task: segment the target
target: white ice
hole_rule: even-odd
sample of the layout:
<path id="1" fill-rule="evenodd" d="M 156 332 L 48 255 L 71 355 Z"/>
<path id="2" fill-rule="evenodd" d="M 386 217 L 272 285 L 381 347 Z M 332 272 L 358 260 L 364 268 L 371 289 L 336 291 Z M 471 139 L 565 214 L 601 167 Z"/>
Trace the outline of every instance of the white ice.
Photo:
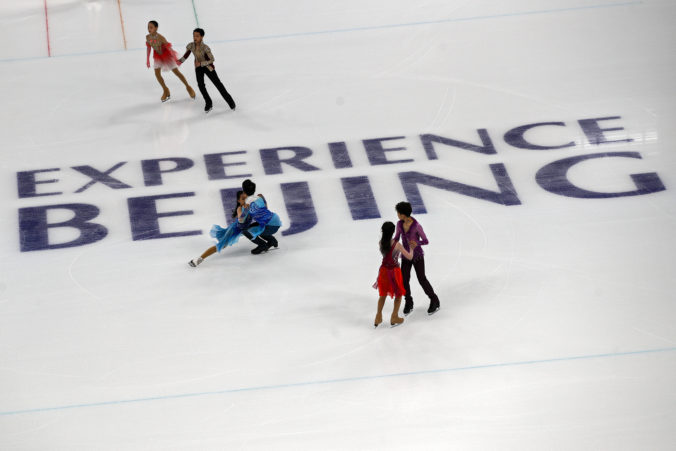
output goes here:
<path id="1" fill-rule="evenodd" d="M 0 450 L 244 449 L 475 449 L 676 450 L 676 278 L 676 89 L 676 4 L 669 0 L 356 1 L 320 2 L 303 0 L 240 2 L 215 1 L 3 0 L 0 5 L 1 156 L 0 273 Z M 416 308 L 400 328 L 372 327 L 377 295 L 371 287 L 381 260 L 376 246 L 382 221 L 396 219 L 394 204 L 407 199 L 398 175 L 409 170 L 497 192 L 490 164 L 504 164 L 521 204 L 509 206 L 429 186 L 419 187 L 427 213 L 417 215 L 431 242 L 425 247 L 427 276 L 441 299 L 441 311 L 428 318 L 428 301 L 413 274 L 411 285 Z M 290 219 L 282 184 L 307 182 L 319 222 L 305 233 L 278 235 L 281 249 L 253 257 L 246 239 L 192 269 L 186 263 L 212 244 L 207 230 L 227 220 L 219 190 L 238 187 L 243 177 L 209 181 L 203 155 L 244 150 L 226 158 L 228 175 L 250 174 L 289 229 Z M 181 51 L 199 22 L 216 57 L 216 70 L 239 106 L 233 113 L 207 81 L 216 108 L 205 116 L 201 95 L 191 101 L 175 75 L 164 73 L 172 100 L 160 104 L 161 89 L 145 63 L 146 23 L 155 18 L 160 32 Z M 19 209 L 85 203 L 101 210 L 92 222 L 106 226 L 108 236 L 94 243 L 69 248 L 21 251 Z M 569 181 L 590 191 L 612 193 L 636 190 L 631 174 L 657 173 L 664 191 L 602 199 L 565 197 L 539 187 L 535 175 L 543 166 L 569 157 L 610 152 L 637 152 L 641 158 L 605 157 L 583 161 L 568 172 Z M 160 233 L 199 230 L 202 235 L 133 241 L 128 203 L 131 198 L 191 192 L 156 203 L 159 212 L 192 211 L 159 219 Z M 340 179 L 368 176 L 380 217 L 353 221 Z M 305 161 L 320 169 L 308 172 L 283 164 L 283 174 L 265 174 L 259 149 L 302 146 L 314 151 Z M 489 155 L 436 143 L 437 160 L 428 160 L 419 136 L 426 133 L 480 145 L 477 129 L 486 129 L 497 151 Z M 193 168 L 163 174 L 163 186 L 144 186 L 142 159 L 191 158 Z M 528 150 L 509 145 L 503 135 L 515 127 L 542 122 L 564 123 L 531 129 L 524 137 L 543 146 L 576 145 L 552 150 Z M 126 161 L 110 175 L 130 187 L 116 189 L 99 182 L 77 193 L 90 179 L 72 167 L 89 166 L 103 172 Z M 370 165 L 362 140 L 388 137 L 387 159 L 414 161 Z M 591 144 L 578 120 L 613 117 L 599 122 L 609 143 Z M 353 167 L 335 169 L 327 144 L 345 141 Z M 19 196 L 17 173 L 50 169 L 36 174 L 35 197 Z M 52 227 L 50 245 L 77 239 L 78 229 Z M 69 220 L 72 212 L 51 209 L 49 223 Z M 180 69 L 197 89 L 191 59 Z"/>

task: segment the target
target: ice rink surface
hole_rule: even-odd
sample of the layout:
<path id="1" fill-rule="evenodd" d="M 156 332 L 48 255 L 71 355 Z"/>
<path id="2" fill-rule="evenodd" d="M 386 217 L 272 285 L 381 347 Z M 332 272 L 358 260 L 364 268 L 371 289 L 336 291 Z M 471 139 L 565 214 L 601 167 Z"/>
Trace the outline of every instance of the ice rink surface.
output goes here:
<path id="1" fill-rule="evenodd" d="M 330 450 L 345 449 L 676 450 L 676 317 L 674 264 L 676 252 L 676 3 L 670 0 L 436 1 L 189 1 L 3 0 L 0 4 L 0 79 L 2 83 L 0 197 L 0 450 Z M 377 244 L 382 221 L 396 221 L 395 203 L 409 199 L 431 242 L 425 247 L 427 276 L 441 300 L 441 311 L 428 318 L 428 301 L 414 275 L 411 282 L 415 308 L 400 328 L 372 327 L 377 295 L 372 288 L 380 262 Z M 175 75 L 164 73 L 172 100 L 160 103 L 162 91 L 145 62 L 146 23 L 153 18 L 176 49 L 183 50 L 198 23 L 214 53 L 217 72 L 239 105 L 233 113 L 207 81 L 216 108 L 206 116 L 201 95 L 192 101 Z M 210 225 L 224 224 L 235 202 L 232 193 L 246 176 L 253 178 L 283 222 L 277 250 L 253 257 L 246 239 L 192 269 L 186 263 L 211 245 Z M 180 68 L 197 91 L 192 59 Z"/>

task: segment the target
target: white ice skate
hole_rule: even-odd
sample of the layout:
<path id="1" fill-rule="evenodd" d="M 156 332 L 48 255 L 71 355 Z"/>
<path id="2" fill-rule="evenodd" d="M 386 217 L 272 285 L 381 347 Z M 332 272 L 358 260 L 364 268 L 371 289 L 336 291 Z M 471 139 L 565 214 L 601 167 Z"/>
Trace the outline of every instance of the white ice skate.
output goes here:
<path id="1" fill-rule="evenodd" d="M 196 267 L 203 262 L 204 259 L 202 257 L 198 257 L 196 258 L 191 260 L 188 264 L 192 267 Z"/>

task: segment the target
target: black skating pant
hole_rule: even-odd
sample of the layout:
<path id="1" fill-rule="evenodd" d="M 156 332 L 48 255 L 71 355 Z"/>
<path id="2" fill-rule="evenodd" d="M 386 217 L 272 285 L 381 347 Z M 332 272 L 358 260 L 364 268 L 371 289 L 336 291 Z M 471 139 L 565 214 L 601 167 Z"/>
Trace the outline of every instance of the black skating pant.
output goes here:
<path id="1" fill-rule="evenodd" d="M 212 100 L 207 91 L 204 81 L 204 76 L 206 75 L 216 87 L 231 109 L 234 109 L 236 105 L 234 100 L 228 92 L 223 84 L 220 80 L 215 70 L 211 71 L 206 67 L 199 67 L 195 68 L 197 82 L 200 91 L 206 103 L 206 106 L 212 106 Z"/>
<path id="2" fill-rule="evenodd" d="M 266 241 L 271 241 L 272 236 L 279 230 L 280 226 L 266 226 L 262 232 L 259 236 Z M 254 240 L 252 233 L 245 229 L 242 233 L 244 235 L 250 240 L 256 244 L 255 238 Z"/>
<path id="3" fill-rule="evenodd" d="M 438 300 L 438 298 L 426 277 L 425 272 L 425 266 L 424 257 L 419 257 L 412 261 L 402 257 L 401 268 L 404 288 L 406 292 L 405 296 L 405 300 L 409 302 L 412 301 L 410 286 L 411 268 L 414 267 L 418 281 L 425 293 L 430 299 L 431 301 Z"/>

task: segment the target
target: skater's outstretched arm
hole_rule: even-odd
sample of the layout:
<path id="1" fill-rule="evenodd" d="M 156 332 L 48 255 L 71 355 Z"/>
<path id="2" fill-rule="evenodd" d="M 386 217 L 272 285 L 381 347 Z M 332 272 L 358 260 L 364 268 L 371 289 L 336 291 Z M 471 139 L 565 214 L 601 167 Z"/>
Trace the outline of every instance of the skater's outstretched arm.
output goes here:
<path id="1" fill-rule="evenodd" d="M 179 62 L 179 64 L 181 64 L 189 57 L 191 53 L 190 45 L 189 43 L 186 47 L 186 51 L 182 57 L 178 60 Z"/>
<path id="2" fill-rule="evenodd" d="M 150 68 L 150 61 L 151 47 L 149 43 L 147 42 L 146 41 L 147 51 L 147 57 L 146 62 L 147 68 Z"/>

